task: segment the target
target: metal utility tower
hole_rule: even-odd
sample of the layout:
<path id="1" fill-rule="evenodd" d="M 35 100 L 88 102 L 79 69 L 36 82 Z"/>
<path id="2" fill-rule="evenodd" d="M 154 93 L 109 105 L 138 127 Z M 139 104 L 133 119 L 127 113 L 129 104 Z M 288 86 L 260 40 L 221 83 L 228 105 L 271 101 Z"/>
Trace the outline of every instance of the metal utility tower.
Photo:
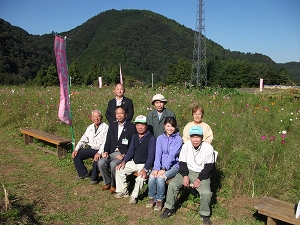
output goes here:
<path id="1" fill-rule="evenodd" d="M 196 25 L 194 41 L 193 58 L 192 66 L 191 79 L 191 83 L 196 82 L 197 86 L 201 87 L 207 85 L 207 77 L 206 56 L 206 47 L 205 26 L 205 13 L 204 4 L 205 0 L 199 0 L 197 10 Z"/>

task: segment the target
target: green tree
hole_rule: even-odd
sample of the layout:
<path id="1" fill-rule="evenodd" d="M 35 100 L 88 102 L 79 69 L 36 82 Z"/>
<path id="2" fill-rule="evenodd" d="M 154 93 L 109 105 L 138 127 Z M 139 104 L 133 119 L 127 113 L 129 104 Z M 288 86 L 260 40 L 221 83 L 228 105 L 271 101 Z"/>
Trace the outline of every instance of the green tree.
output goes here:
<path id="1" fill-rule="evenodd" d="M 38 72 L 36 77 L 34 78 L 32 83 L 35 85 L 39 86 L 43 86 L 43 79 L 46 75 L 46 70 L 44 68 L 40 68 Z"/>
<path id="2" fill-rule="evenodd" d="M 98 83 L 98 77 L 100 77 L 102 75 L 100 66 L 94 59 L 90 67 L 88 72 L 85 77 L 84 82 L 87 85 L 93 85 Z"/>
<path id="3" fill-rule="evenodd" d="M 278 71 L 278 83 L 282 85 L 286 85 L 291 83 L 288 77 L 288 71 L 286 69 L 282 68 Z"/>
<path id="4" fill-rule="evenodd" d="M 71 76 L 71 81 L 72 85 L 80 85 L 84 83 L 84 81 L 79 71 L 78 64 L 77 60 L 73 61 L 68 70 L 69 76 L 70 78 Z"/>
<path id="5" fill-rule="evenodd" d="M 180 58 L 177 64 L 171 64 L 168 69 L 167 76 L 165 80 L 166 83 L 171 84 L 183 83 L 190 80 L 191 74 L 191 62 L 188 61 L 183 59 L 184 58 Z"/>
<path id="6" fill-rule="evenodd" d="M 43 78 L 43 85 L 46 86 L 55 86 L 59 85 L 59 81 L 58 74 L 56 70 L 56 68 L 52 63 L 48 68 L 46 74 Z"/>

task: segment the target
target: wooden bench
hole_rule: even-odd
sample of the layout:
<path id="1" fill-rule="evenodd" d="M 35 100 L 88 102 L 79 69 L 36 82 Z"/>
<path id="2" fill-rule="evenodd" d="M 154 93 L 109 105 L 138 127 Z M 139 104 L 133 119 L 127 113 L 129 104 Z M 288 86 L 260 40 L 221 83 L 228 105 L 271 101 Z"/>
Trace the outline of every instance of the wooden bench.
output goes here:
<path id="1" fill-rule="evenodd" d="M 53 144 L 57 146 L 57 152 L 56 152 L 43 148 L 41 149 L 44 150 L 46 152 L 56 155 L 61 158 L 63 158 L 67 156 L 67 150 L 66 148 L 67 144 L 71 143 L 71 139 L 64 138 L 41 131 L 31 128 L 21 128 L 20 130 L 24 135 L 24 139 L 25 145 L 27 145 L 31 143 L 33 143 L 33 138 L 36 138 L 49 143 Z"/>
<path id="2" fill-rule="evenodd" d="M 276 221 L 281 221 L 289 223 L 295 225 L 300 225 L 300 218 L 296 219 L 295 215 L 296 211 L 296 204 L 293 204 L 285 202 L 269 197 L 265 196 L 256 204 L 255 204 L 254 208 L 257 209 L 260 214 L 267 216 L 267 225 L 275 225 L 280 222 Z"/>

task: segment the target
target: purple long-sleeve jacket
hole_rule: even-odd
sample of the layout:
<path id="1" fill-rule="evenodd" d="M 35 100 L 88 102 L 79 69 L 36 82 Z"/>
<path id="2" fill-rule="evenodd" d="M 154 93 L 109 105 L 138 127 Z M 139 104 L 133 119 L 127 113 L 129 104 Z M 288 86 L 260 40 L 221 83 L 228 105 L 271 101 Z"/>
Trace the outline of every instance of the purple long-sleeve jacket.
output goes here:
<path id="1" fill-rule="evenodd" d="M 179 136 L 179 132 L 173 134 L 169 137 L 164 133 L 158 136 L 156 143 L 156 151 L 154 165 L 153 170 L 159 170 L 163 167 L 167 170 L 168 170 L 175 165 L 175 166 L 179 168 L 179 164 L 178 159 L 179 155 L 182 145 L 183 142 L 181 137 Z"/>

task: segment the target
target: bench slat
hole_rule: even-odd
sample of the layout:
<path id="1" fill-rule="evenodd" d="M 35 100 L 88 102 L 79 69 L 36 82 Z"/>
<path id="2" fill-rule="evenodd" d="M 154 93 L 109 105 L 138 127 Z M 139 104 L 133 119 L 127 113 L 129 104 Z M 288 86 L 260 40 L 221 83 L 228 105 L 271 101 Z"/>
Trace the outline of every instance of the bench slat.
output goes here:
<path id="1" fill-rule="evenodd" d="M 255 204 L 254 208 L 258 210 L 258 213 L 262 214 L 275 219 L 293 224 L 298 225 L 300 225 L 300 219 L 296 219 L 295 216 L 295 204 L 293 204 L 281 201 L 270 197 L 265 196 L 256 204 Z"/>

